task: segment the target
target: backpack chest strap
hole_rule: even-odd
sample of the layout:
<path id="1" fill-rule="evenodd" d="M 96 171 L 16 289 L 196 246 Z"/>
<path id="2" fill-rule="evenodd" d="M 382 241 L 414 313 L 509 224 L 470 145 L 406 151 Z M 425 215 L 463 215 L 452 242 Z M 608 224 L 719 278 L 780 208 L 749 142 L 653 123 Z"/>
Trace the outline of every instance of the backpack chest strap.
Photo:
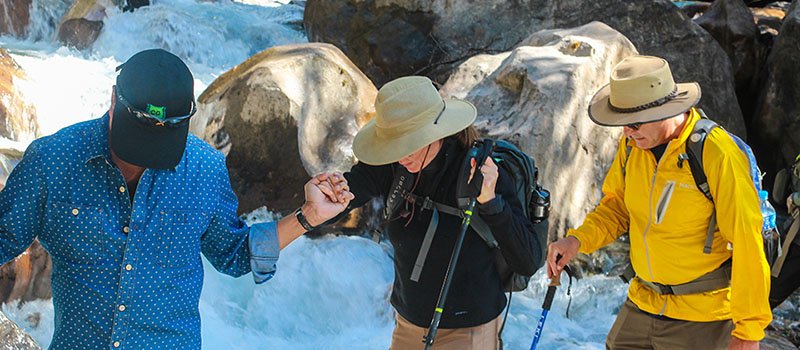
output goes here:
<path id="1" fill-rule="evenodd" d="M 432 200 L 428 197 L 422 197 L 408 192 L 405 196 L 407 200 L 413 204 L 417 204 L 423 209 L 435 209 L 439 212 L 459 217 L 463 219 L 464 217 L 464 213 L 461 209 L 443 204 Z M 499 247 L 492 233 L 491 230 L 486 222 L 482 220 L 476 210 L 476 212 L 472 214 L 470 225 L 487 244 L 491 248 Z M 432 230 L 430 224 L 428 230 Z M 435 231 L 435 225 L 432 229 Z"/>

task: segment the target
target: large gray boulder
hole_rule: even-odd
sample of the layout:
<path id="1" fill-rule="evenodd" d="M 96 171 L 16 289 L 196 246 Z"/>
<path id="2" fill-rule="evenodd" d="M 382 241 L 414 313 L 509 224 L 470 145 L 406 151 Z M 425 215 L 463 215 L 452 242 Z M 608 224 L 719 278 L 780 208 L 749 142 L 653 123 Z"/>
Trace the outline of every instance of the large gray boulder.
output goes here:
<path id="1" fill-rule="evenodd" d="M 351 147 L 353 138 L 361 125 L 365 124 L 374 115 L 374 100 L 378 90 L 337 47 L 326 44 L 313 43 L 273 47 L 256 55 L 217 78 L 200 97 L 198 113 L 192 120 L 191 130 L 226 154 L 232 185 L 240 200 L 239 212 L 247 212 L 264 205 L 273 210 L 286 212 L 302 204 L 303 184 L 309 179 L 309 175 L 332 170 L 348 170 L 355 162 Z"/>
<path id="2" fill-rule="evenodd" d="M 478 109 L 478 118 L 475 125 L 485 136 L 510 140 L 535 159 L 540 170 L 540 180 L 551 192 L 553 206 L 550 217 L 550 236 L 563 234 L 567 228 L 579 226 L 586 215 L 600 200 L 602 182 L 613 158 L 621 136 L 621 128 L 600 127 L 592 122 L 587 115 L 588 104 L 592 95 L 608 82 L 613 67 L 625 57 L 636 54 L 635 48 L 623 35 L 601 22 L 593 22 L 574 29 L 541 31 L 523 40 L 521 44 L 511 51 L 493 55 L 477 55 L 458 66 L 441 90 L 443 96 L 461 98 L 472 101 Z"/>
<path id="3" fill-rule="evenodd" d="M 767 82 L 762 91 L 762 97 L 759 109 L 752 125 L 753 140 L 749 140 L 756 145 L 757 155 L 763 170 L 767 172 L 767 182 L 771 182 L 773 175 L 781 168 L 794 163 L 794 159 L 800 152 L 800 87 L 800 75 L 797 70 L 800 65 L 800 5 L 795 0 L 786 16 L 767 63 Z"/>
<path id="4" fill-rule="evenodd" d="M 461 62 L 477 54 L 505 52 L 533 33 L 544 29 L 576 27 L 594 21 L 602 21 L 623 34 L 634 43 L 640 53 L 663 57 L 668 60 L 678 81 L 698 81 L 704 90 L 701 105 L 709 114 L 729 130 L 743 136 L 746 132 L 735 96 L 733 74 L 728 57 L 716 41 L 668 0 L 619 1 L 615 0 L 540 0 L 518 1 L 493 0 L 473 1 L 427 0 L 308 0 L 304 21 L 310 40 L 333 43 L 344 51 L 378 86 L 401 75 L 424 74 L 438 81 L 445 81 L 451 70 Z"/>
<path id="5" fill-rule="evenodd" d="M 0 349 L 5 350 L 41 350 L 41 347 L 27 334 L 18 326 L 13 322 L 8 319 L 2 311 L 0 311 Z"/>

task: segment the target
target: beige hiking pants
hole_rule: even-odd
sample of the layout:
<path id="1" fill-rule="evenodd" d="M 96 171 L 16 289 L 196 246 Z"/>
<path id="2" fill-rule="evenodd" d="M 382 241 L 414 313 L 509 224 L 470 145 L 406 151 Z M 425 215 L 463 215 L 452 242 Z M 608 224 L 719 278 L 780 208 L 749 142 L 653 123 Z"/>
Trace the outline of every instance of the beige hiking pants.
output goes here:
<path id="1" fill-rule="evenodd" d="M 499 349 L 498 333 L 502 324 L 502 313 L 499 317 L 487 323 L 475 327 L 451 329 L 438 329 L 434 344 L 431 349 L 436 350 L 486 350 Z M 393 333 L 390 350 L 420 350 L 424 348 L 423 338 L 427 333 L 428 329 L 416 326 L 398 314 L 396 317 L 396 326 Z"/>

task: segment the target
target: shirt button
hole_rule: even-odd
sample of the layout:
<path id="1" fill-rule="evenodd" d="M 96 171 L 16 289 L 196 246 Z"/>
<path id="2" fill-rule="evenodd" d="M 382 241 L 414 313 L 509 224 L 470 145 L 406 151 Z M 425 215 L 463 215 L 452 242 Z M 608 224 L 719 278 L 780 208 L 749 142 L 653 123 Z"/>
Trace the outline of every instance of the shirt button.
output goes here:
<path id="1" fill-rule="evenodd" d="M 124 226 L 126 227 L 123 227 L 123 232 L 127 234 L 128 233 L 130 232 L 130 228 L 128 226 Z"/>
<path id="2" fill-rule="evenodd" d="M 120 305 L 118 308 L 118 309 L 120 312 L 124 312 L 126 309 L 125 305 Z"/>
<path id="3" fill-rule="evenodd" d="M 77 216 L 79 212 L 80 211 L 76 208 L 72 210 L 72 215 L 73 215 Z"/>
<path id="4" fill-rule="evenodd" d="M 132 270 L 132 266 L 131 264 L 127 264 L 125 267 L 126 272 L 127 271 L 131 271 Z"/>
<path id="5" fill-rule="evenodd" d="M 113 343 L 113 345 L 116 349 L 117 348 L 120 346 L 120 342 L 116 341 Z"/>
<path id="6" fill-rule="evenodd" d="M 124 186 L 120 186 L 119 189 L 120 192 L 123 193 L 127 190 L 125 188 Z"/>

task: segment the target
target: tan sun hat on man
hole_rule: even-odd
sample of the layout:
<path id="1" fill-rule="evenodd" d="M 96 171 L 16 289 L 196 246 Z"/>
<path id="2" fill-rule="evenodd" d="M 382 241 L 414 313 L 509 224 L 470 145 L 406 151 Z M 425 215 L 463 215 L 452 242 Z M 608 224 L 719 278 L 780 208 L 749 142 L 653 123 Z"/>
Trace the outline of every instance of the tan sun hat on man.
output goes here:
<path id="1" fill-rule="evenodd" d="M 439 139 L 455 134 L 471 125 L 476 118 L 477 112 L 474 106 L 466 101 L 454 99 L 443 99 L 429 78 L 418 76 L 409 76 L 396 79 L 385 84 L 378 92 L 375 103 L 376 113 L 375 118 L 366 124 L 357 134 L 353 142 L 353 152 L 360 161 L 370 165 L 381 165 L 393 163 L 431 143 Z"/>
<path id="2" fill-rule="evenodd" d="M 610 83 L 599 90 L 593 97 L 588 110 L 591 120 L 602 126 L 622 126 L 638 123 L 647 123 L 667 119 L 685 112 L 698 103 L 702 92 L 696 82 L 676 84 L 674 80 L 667 61 L 659 57 L 647 56 L 632 56 L 624 59 L 615 67 L 611 74 Z"/>

